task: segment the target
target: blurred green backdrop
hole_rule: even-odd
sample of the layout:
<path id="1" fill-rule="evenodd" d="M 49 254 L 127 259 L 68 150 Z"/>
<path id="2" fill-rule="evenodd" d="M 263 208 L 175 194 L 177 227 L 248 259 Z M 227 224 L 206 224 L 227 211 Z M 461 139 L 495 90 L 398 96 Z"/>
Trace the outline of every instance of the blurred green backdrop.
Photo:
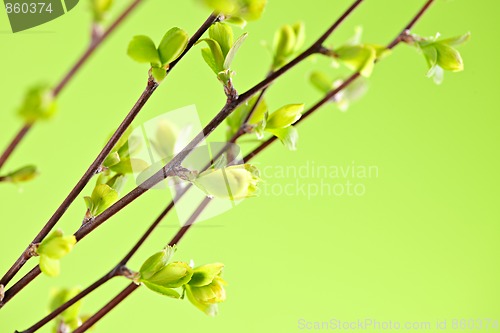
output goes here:
<path id="1" fill-rule="evenodd" d="M 263 195 L 194 228 L 182 243 L 175 258 L 199 262 L 225 262 L 228 297 L 217 318 L 208 318 L 188 303 L 167 299 L 141 288 L 100 323 L 96 332 L 299 332 L 299 321 L 353 320 L 369 318 L 380 321 L 448 321 L 448 332 L 453 319 L 500 319 L 499 213 L 500 162 L 498 152 L 500 118 L 495 100 L 498 94 L 500 71 L 496 64 L 498 52 L 496 22 L 500 4 L 494 0 L 472 1 L 438 1 L 413 31 L 420 34 L 452 36 L 472 31 L 472 41 L 460 48 L 466 64 L 466 72 L 446 75 L 444 85 L 438 86 L 425 77 L 426 63 L 413 49 L 402 46 L 376 67 L 367 96 L 344 113 L 330 105 L 300 126 L 299 151 L 289 153 L 278 143 L 256 160 L 262 166 L 303 166 L 308 164 L 327 166 L 369 165 L 378 167 L 378 177 L 358 180 L 367 189 L 363 196 L 305 195 Z M 3 274 L 76 182 L 143 89 L 146 77 L 146 68 L 131 61 L 125 54 L 127 43 L 134 34 L 147 34 L 158 40 L 169 27 L 179 26 L 193 33 L 210 13 L 194 1 L 146 1 L 95 55 L 60 97 L 60 112 L 53 121 L 37 124 L 4 170 L 35 162 L 43 172 L 40 178 L 19 188 L 8 184 L 0 187 L 1 216 L 0 269 Z M 76 59 L 88 41 L 90 15 L 83 0 L 77 8 L 57 20 L 26 32 L 11 34 L 5 12 L 0 9 L 1 83 L 0 141 L 2 148 L 21 125 L 14 113 L 27 86 L 40 81 L 56 82 Z M 63 260 L 63 274 L 58 278 L 40 277 L 0 312 L 0 332 L 9 332 L 25 328 L 46 313 L 49 292 L 52 287 L 86 286 L 113 266 L 167 203 L 164 193 L 154 191 L 140 198 L 76 247 L 72 254 Z M 237 88 L 242 91 L 264 77 L 271 57 L 260 41 L 270 41 L 277 27 L 300 20 L 306 23 L 309 43 L 351 3 L 347 0 L 314 0 L 294 3 L 284 0 L 271 0 L 262 20 L 248 25 L 249 37 L 234 64 Z M 205 124 L 225 102 L 220 86 L 196 49 L 185 58 L 151 100 L 136 121 L 140 123 L 172 109 L 195 103 Z M 330 40 L 346 40 L 358 24 L 364 26 L 366 42 L 388 43 L 422 4 L 424 0 L 367 0 Z M 321 96 L 305 81 L 310 70 L 324 68 L 334 76 L 336 72 L 327 62 L 311 59 L 285 76 L 270 90 L 268 101 L 273 110 L 286 103 L 304 102 L 309 106 Z M 136 270 L 146 257 L 162 247 L 179 226 L 174 213 L 169 217 L 129 265 Z M 93 312 L 129 282 L 117 278 L 84 302 L 84 312 Z M 59 225 L 67 233 L 78 229 L 85 207 L 81 198 L 69 210 Z M 266 187 L 289 184 L 291 179 L 272 177 L 266 179 Z M 305 184 L 321 181 L 312 177 L 300 180 Z M 224 131 L 219 129 L 213 138 L 223 139 Z M 325 179 L 329 185 L 344 179 Z M 119 1 L 115 13 L 126 3 Z"/>

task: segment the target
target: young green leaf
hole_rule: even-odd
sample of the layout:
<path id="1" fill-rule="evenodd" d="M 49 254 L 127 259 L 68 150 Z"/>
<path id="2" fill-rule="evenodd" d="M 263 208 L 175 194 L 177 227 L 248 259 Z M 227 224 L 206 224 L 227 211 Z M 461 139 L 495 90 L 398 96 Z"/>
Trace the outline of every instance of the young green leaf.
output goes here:
<path id="1" fill-rule="evenodd" d="M 91 196 L 89 198 L 88 196 L 84 198 L 87 208 L 87 214 L 91 217 L 96 217 L 112 205 L 118 200 L 118 192 L 106 184 L 98 184 L 94 189 Z"/>
<path id="2" fill-rule="evenodd" d="M 149 167 L 149 164 L 145 161 L 141 159 L 133 158 L 123 158 L 119 163 L 114 165 L 110 167 L 110 171 L 111 170 L 119 174 L 126 174 L 139 173 L 143 171 Z"/>
<path id="3" fill-rule="evenodd" d="M 159 67 L 162 65 L 158 51 L 153 41 L 147 36 L 142 35 L 138 35 L 133 37 L 128 46 L 127 54 L 134 60 L 141 63 L 150 63 L 154 67 Z"/>
<path id="4" fill-rule="evenodd" d="M 304 104 L 289 104 L 291 105 L 286 105 L 271 114 L 267 120 L 266 129 L 272 129 L 285 128 L 293 124 L 298 120 L 299 120 L 301 116 L 304 109 Z"/>
<path id="5" fill-rule="evenodd" d="M 183 52 L 187 46 L 189 39 L 188 33 L 179 28 L 175 27 L 167 32 L 164 36 L 159 45 L 158 50 L 162 66 L 166 66 L 176 60 Z"/>
<path id="6" fill-rule="evenodd" d="M 226 57 L 223 66 L 225 70 L 229 69 L 233 61 L 236 54 L 248 35 L 249 34 L 245 33 L 238 38 L 230 49 Z"/>
<path id="7" fill-rule="evenodd" d="M 218 274 L 209 284 L 202 286 L 193 286 L 189 284 L 186 287 L 186 294 L 190 302 L 196 307 L 202 311 L 206 314 L 210 316 L 215 316 L 218 311 L 218 303 L 224 302 L 226 299 L 226 292 L 224 287 L 226 283 Z"/>
<path id="8" fill-rule="evenodd" d="M 140 281 L 164 287 L 165 288 L 176 288 L 180 287 L 189 282 L 193 274 L 193 270 L 187 263 L 183 262 L 173 262 L 164 266 L 156 272 L 151 276 L 146 279 L 141 276 Z"/>
<path id="9" fill-rule="evenodd" d="M 371 46 L 367 45 L 355 45 L 353 46 L 344 46 L 339 48 L 334 51 L 336 58 L 349 68 L 355 71 L 360 72 L 362 76 L 369 77 L 373 70 L 375 62 L 377 58 L 377 50 Z"/>
<path id="10" fill-rule="evenodd" d="M 303 46 L 305 42 L 306 34 L 305 30 L 305 26 L 303 22 L 298 22 L 292 25 L 292 29 L 293 29 L 295 34 L 296 40 L 294 48 L 294 52 L 298 52 Z"/>
<path id="11" fill-rule="evenodd" d="M 176 291 L 174 289 L 155 284 L 146 281 L 141 282 L 149 289 L 164 296 L 165 296 L 176 299 L 180 299 L 181 295 Z"/>
<path id="12" fill-rule="evenodd" d="M 327 93 L 331 91 L 333 87 L 333 80 L 328 77 L 327 75 L 322 72 L 316 71 L 315 71 L 310 74 L 309 79 L 313 86 L 323 93 Z"/>
<path id="13" fill-rule="evenodd" d="M 166 69 L 162 67 L 160 68 L 156 67 L 152 67 L 151 70 L 151 76 L 154 78 L 155 82 L 160 83 L 165 79 L 167 75 L 167 71 Z"/>
<path id="14" fill-rule="evenodd" d="M 289 25 L 284 25 L 276 32 L 273 43 L 274 61 L 273 68 L 279 68 L 285 64 L 289 56 L 294 52 L 297 39 L 294 29 Z"/>
<path id="15" fill-rule="evenodd" d="M 76 239 L 74 235 L 64 236 L 62 231 L 58 230 L 48 235 L 37 247 L 36 252 L 40 258 L 40 268 L 42 272 L 49 276 L 57 276 L 60 272 L 60 259 L 69 253 L 76 243 Z"/>
<path id="16" fill-rule="evenodd" d="M 209 285 L 215 278 L 221 274 L 225 264 L 219 263 L 215 263 L 211 264 L 208 264 L 194 268 L 193 275 L 189 283 L 190 286 L 199 287 Z"/>
<path id="17" fill-rule="evenodd" d="M 285 128 L 281 128 L 267 129 L 266 130 L 278 138 L 284 145 L 287 149 L 291 151 L 295 151 L 297 149 L 298 137 L 299 137 L 298 132 L 294 126 L 289 126 Z"/>
<path id="18" fill-rule="evenodd" d="M 226 57 L 229 51 L 234 43 L 234 35 L 231 27 L 226 24 L 222 23 L 214 23 L 209 29 L 209 34 L 210 38 L 214 40 L 218 43 L 220 47 L 224 57 Z"/>
<path id="19" fill-rule="evenodd" d="M 206 59 L 206 51 L 202 50 L 202 54 L 205 60 L 214 72 L 215 74 L 219 74 L 220 72 L 224 71 L 224 63 L 225 59 L 222 51 L 220 46 L 218 42 L 210 38 L 201 39 L 198 43 L 203 42 L 207 43 L 209 47 L 211 55 L 210 61 Z"/>
<path id="20" fill-rule="evenodd" d="M 140 275 L 140 279 L 147 280 L 150 278 L 166 266 L 173 256 L 177 248 L 168 246 L 161 251 L 156 253 L 150 257 L 144 262 L 139 271 Z"/>
<path id="21" fill-rule="evenodd" d="M 51 89 L 48 85 L 42 84 L 30 88 L 25 95 L 21 106 L 18 110 L 18 114 L 23 118 L 26 123 L 33 123 L 40 120 L 47 120 L 53 117 L 57 110 L 57 105 Z"/>
<path id="22" fill-rule="evenodd" d="M 0 177 L 1 181 L 16 183 L 25 182 L 29 181 L 37 177 L 39 173 L 37 167 L 33 165 L 29 165 L 20 168 L 7 174 L 7 175 Z"/>

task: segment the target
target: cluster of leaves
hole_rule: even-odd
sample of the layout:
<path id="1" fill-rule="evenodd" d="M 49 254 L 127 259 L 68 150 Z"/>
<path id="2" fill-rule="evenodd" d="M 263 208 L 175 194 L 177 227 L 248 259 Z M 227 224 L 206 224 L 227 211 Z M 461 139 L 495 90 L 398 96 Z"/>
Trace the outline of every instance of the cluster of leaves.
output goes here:
<path id="1" fill-rule="evenodd" d="M 128 174 L 145 170 L 148 166 L 147 161 L 132 157 L 139 152 L 142 147 L 142 141 L 138 138 L 131 135 L 132 130 L 128 129 L 113 148 L 103 163 L 102 170 L 96 182 L 96 184 L 91 195 L 84 198 L 87 209 L 84 222 L 91 220 L 103 212 L 117 201 L 120 193 L 126 183 Z"/>
<path id="2" fill-rule="evenodd" d="M 427 76 L 432 77 L 437 84 L 441 84 L 443 80 L 444 71 L 458 72 L 464 70 L 464 65 L 462 57 L 458 50 L 455 47 L 464 43 L 470 39 L 470 33 L 468 33 L 463 35 L 451 38 L 443 39 L 439 39 L 439 34 L 434 37 L 425 38 L 415 35 L 410 36 L 413 41 L 409 42 L 419 48 L 424 56 L 429 67 L 429 70 Z"/>
<path id="3" fill-rule="evenodd" d="M 159 45 L 158 48 L 150 37 L 143 35 L 134 36 L 129 44 L 127 54 L 134 60 L 140 63 L 149 63 L 151 66 L 151 74 L 157 83 L 161 83 L 166 77 L 170 64 L 174 61 L 183 53 L 187 46 L 189 39 L 188 33 L 179 28 L 175 27 L 166 32 Z"/>
<path id="4" fill-rule="evenodd" d="M 69 332 L 74 330 L 80 326 L 90 317 L 87 315 L 82 315 L 81 310 L 82 302 L 78 301 L 60 314 L 55 320 L 55 325 L 53 331 L 55 333 L 65 332 Z M 81 292 L 81 289 L 78 287 L 73 288 L 54 290 L 52 293 L 51 301 L 49 305 L 49 309 L 51 312 L 54 311 L 62 305 L 64 304 Z"/>
<path id="5" fill-rule="evenodd" d="M 56 230 L 46 237 L 41 243 L 36 246 L 36 255 L 40 257 L 39 266 L 42 272 L 47 275 L 53 277 L 60 275 L 60 259 L 67 255 L 73 248 L 76 243 L 76 239 L 74 235 L 65 236 L 61 230 Z"/>
<path id="6" fill-rule="evenodd" d="M 217 76 L 224 86 L 228 86 L 229 83 L 234 73 L 230 68 L 236 54 L 247 36 L 246 33 L 240 36 L 238 39 L 234 40 L 234 34 L 232 29 L 228 24 L 218 22 L 209 27 L 209 38 L 202 39 L 197 43 L 205 42 L 208 46 L 208 48 L 202 48 L 202 54 L 203 58 L 208 65 Z"/>
<path id="7" fill-rule="evenodd" d="M 224 287 L 226 283 L 221 276 L 224 265 L 219 263 L 209 264 L 194 268 L 186 262 L 170 262 L 175 252 L 175 248 L 167 246 L 165 249 L 151 256 L 144 262 L 135 278 L 135 282 L 144 284 L 149 289 L 162 295 L 177 299 L 183 299 L 186 294 L 191 303 L 208 315 L 213 316 L 217 314 L 218 304 L 226 300 L 226 295 Z"/>

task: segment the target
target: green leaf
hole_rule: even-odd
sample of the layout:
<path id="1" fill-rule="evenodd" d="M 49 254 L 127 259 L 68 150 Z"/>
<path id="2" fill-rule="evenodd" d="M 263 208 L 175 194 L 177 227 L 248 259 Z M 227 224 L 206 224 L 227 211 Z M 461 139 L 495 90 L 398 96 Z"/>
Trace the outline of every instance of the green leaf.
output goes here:
<path id="1" fill-rule="evenodd" d="M 212 263 L 214 264 L 209 264 L 198 267 L 194 269 L 193 275 L 189 283 L 190 286 L 198 287 L 205 286 L 213 282 L 216 276 L 220 275 L 225 265 L 221 263 Z"/>
<path id="2" fill-rule="evenodd" d="M 157 83 L 160 83 L 166 78 L 167 74 L 167 70 L 164 68 L 151 67 L 151 74 L 154 79 Z"/>
<path id="3" fill-rule="evenodd" d="M 444 44 L 446 44 L 450 46 L 457 46 L 462 44 L 466 42 L 470 39 L 471 35 L 471 33 L 469 32 L 465 34 L 460 36 L 440 40 L 439 43 Z"/>
<path id="4" fill-rule="evenodd" d="M 306 38 L 305 30 L 305 26 L 303 22 L 298 22 L 292 25 L 292 29 L 293 29 L 295 34 L 296 40 L 294 48 L 294 52 L 296 52 L 300 50 L 303 46 L 305 42 L 305 36 Z"/>
<path id="5" fill-rule="evenodd" d="M 299 120 L 302 114 L 301 114 L 304 109 L 304 104 L 289 104 L 291 105 L 286 105 L 271 114 L 267 121 L 266 129 L 270 129 L 285 128 L 293 124 L 298 120 Z"/>
<path id="6" fill-rule="evenodd" d="M 237 17 L 233 16 L 228 18 L 223 22 L 234 25 L 242 29 L 243 29 L 246 27 L 247 23 L 248 22 L 244 19 L 240 17 Z"/>
<path id="7" fill-rule="evenodd" d="M 118 200 L 118 192 L 106 184 L 100 184 L 95 187 L 90 198 L 92 202 L 92 208 L 91 212 L 92 216 L 97 216 L 100 214 L 112 205 Z"/>
<path id="8" fill-rule="evenodd" d="M 110 167 L 110 170 L 120 174 L 125 174 L 138 173 L 143 171 L 149 167 L 149 164 L 145 161 L 141 159 L 133 158 L 127 158 L 123 159 L 117 164 Z"/>
<path id="9" fill-rule="evenodd" d="M 111 152 L 106 158 L 103 163 L 104 166 L 108 168 L 119 163 L 120 161 L 120 157 L 118 152 Z"/>
<path id="10" fill-rule="evenodd" d="M 463 61 L 461 55 L 457 50 L 452 47 L 445 44 L 435 43 L 434 46 L 436 50 L 438 55 L 437 60 L 438 65 L 445 70 L 456 72 L 463 71 L 464 67 Z"/>
<path id="11" fill-rule="evenodd" d="M 147 279 L 141 276 L 141 281 L 150 283 L 161 286 L 167 288 L 176 288 L 180 287 L 189 282 L 193 274 L 193 270 L 187 263 L 183 262 L 173 262 L 166 265 L 149 277 Z"/>
<path id="12" fill-rule="evenodd" d="M 18 114 L 23 118 L 26 123 L 33 123 L 40 120 L 47 120 L 53 117 L 57 110 L 57 105 L 50 87 L 45 84 L 40 84 L 29 89 L 25 94 L 22 105 L 18 110 Z"/>
<path id="13" fill-rule="evenodd" d="M 421 48 L 421 49 L 428 64 L 429 68 L 432 68 L 437 65 L 438 54 L 437 49 L 433 46 L 435 45 L 429 45 L 427 46 Z"/>
<path id="14" fill-rule="evenodd" d="M 165 66 L 176 60 L 183 52 L 187 46 L 189 39 L 188 34 L 183 30 L 179 28 L 175 27 L 167 32 L 162 39 L 158 48 L 158 52 L 161 60 L 162 65 Z"/>
<path id="15" fill-rule="evenodd" d="M 177 299 L 181 298 L 181 296 L 178 292 L 173 289 L 154 284 L 146 281 L 141 282 L 149 289 L 153 291 L 162 295 Z"/>
<path id="16" fill-rule="evenodd" d="M 118 151 L 118 153 L 121 159 L 127 158 L 135 154 L 141 150 L 142 146 L 142 140 L 139 138 L 135 136 L 129 136 L 128 140 L 126 142 Z"/>
<path id="17" fill-rule="evenodd" d="M 373 47 L 365 45 L 358 45 L 354 46 L 344 46 L 334 51 L 339 61 L 340 61 L 349 68 L 358 72 L 362 75 L 366 77 L 370 76 L 373 70 L 375 62 L 377 58 L 377 51 Z"/>
<path id="18" fill-rule="evenodd" d="M 247 32 L 239 37 L 229 51 L 226 57 L 223 65 L 224 69 L 229 69 L 233 61 L 236 54 L 248 35 Z"/>
<path id="19" fill-rule="evenodd" d="M 224 57 L 226 57 L 234 42 L 234 36 L 231 27 L 226 24 L 222 23 L 214 23 L 209 29 L 209 34 L 210 38 L 214 40 L 218 43 L 220 47 Z"/>
<path id="20" fill-rule="evenodd" d="M 120 193 L 126 183 L 127 179 L 127 176 L 120 174 L 116 174 L 106 182 L 107 185 L 112 188 L 119 193 Z"/>
<path id="21" fill-rule="evenodd" d="M 2 177 L 4 181 L 8 182 L 17 183 L 29 181 L 37 177 L 39 173 L 37 167 L 33 165 L 29 165 L 20 168 L 14 171 L 13 171 Z"/>
<path id="22" fill-rule="evenodd" d="M 141 279 L 147 280 L 162 269 L 162 268 L 166 266 L 173 256 L 177 248 L 168 246 L 161 251 L 156 253 L 150 257 L 144 262 L 139 271 Z"/>
<path id="23" fill-rule="evenodd" d="M 330 79 L 327 75 L 322 72 L 316 71 L 315 71 L 310 74 L 309 79 L 313 86 L 323 93 L 327 93 L 331 91 L 333 88 L 333 80 Z"/>
<path id="24" fill-rule="evenodd" d="M 40 256 L 44 255 L 49 257 L 53 259 L 60 259 L 66 255 L 71 251 L 73 247 L 76 243 L 76 239 L 74 235 L 64 236 L 61 230 L 57 230 L 53 232 L 42 241 L 37 248 L 37 252 Z"/>
<path id="25" fill-rule="evenodd" d="M 294 52 L 297 41 L 294 29 L 289 25 L 284 25 L 276 32 L 273 43 L 274 61 L 273 67 L 276 68 L 283 66 L 286 62 L 289 56 Z"/>
<path id="26" fill-rule="evenodd" d="M 154 43 L 149 36 L 139 35 L 133 37 L 128 46 L 127 54 L 134 60 L 141 63 L 149 63 L 155 67 L 161 67 L 161 61 L 158 52 Z"/>
<path id="27" fill-rule="evenodd" d="M 208 48 L 202 48 L 201 50 L 202 56 L 204 60 L 208 65 L 214 73 L 218 73 L 218 68 L 216 64 L 215 63 L 214 56 L 213 58 L 212 51 Z"/>
<path id="28" fill-rule="evenodd" d="M 40 255 L 39 259 L 40 257 L 39 266 L 41 271 L 48 276 L 53 277 L 60 275 L 60 263 L 59 259 L 53 259 L 45 255 Z"/>
<path id="29" fill-rule="evenodd" d="M 279 138 L 280 140 L 288 150 L 295 151 L 297 148 L 298 136 L 298 132 L 294 126 L 290 126 L 285 128 L 271 129 L 266 129 L 266 132 L 267 131 Z"/>
<path id="30" fill-rule="evenodd" d="M 189 301 L 197 308 L 203 312 L 207 315 L 212 316 L 216 316 L 218 313 L 218 304 L 216 303 L 203 303 L 196 298 L 193 294 L 192 289 L 193 287 L 187 286 L 186 287 L 186 294 Z"/>
<path id="31" fill-rule="evenodd" d="M 214 40 L 210 38 L 204 38 L 206 39 L 202 39 L 197 43 L 206 42 L 209 47 L 213 61 L 214 62 L 208 61 L 207 62 L 206 56 L 203 51 L 202 49 L 202 56 L 203 54 L 205 60 L 214 72 L 215 74 L 219 74 L 220 72 L 224 71 L 224 63 L 225 59 L 220 46 L 217 41 Z"/>

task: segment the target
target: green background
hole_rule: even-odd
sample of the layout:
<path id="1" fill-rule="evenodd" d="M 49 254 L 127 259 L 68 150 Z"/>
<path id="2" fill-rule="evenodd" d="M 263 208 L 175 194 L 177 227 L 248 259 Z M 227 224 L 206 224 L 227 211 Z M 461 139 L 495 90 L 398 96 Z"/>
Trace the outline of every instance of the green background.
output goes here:
<path id="1" fill-rule="evenodd" d="M 413 31 L 420 34 L 452 36 L 472 31 L 472 40 L 460 49 L 467 65 L 464 73 L 446 73 L 444 85 L 438 86 L 424 76 L 427 69 L 424 59 L 413 49 L 403 45 L 376 67 L 367 96 L 344 113 L 329 105 L 301 125 L 299 151 L 289 153 L 278 142 L 256 160 L 262 166 L 304 165 L 307 161 L 320 165 L 376 165 L 380 176 L 362 181 L 366 187 L 365 196 L 266 196 L 248 200 L 234 209 L 193 228 L 181 244 L 176 259 L 200 262 L 225 262 L 228 298 L 216 318 L 208 318 L 185 301 L 170 300 L 141 288 L 97 325 L 97 332 L 298 332 L 298 319 L 313 321 L 372 319 L 383 321 L 425 321 L 448 320 L 448 332 L 453 318 L 500 320 L 499 210 L 500 162 L 498 157 L 499 123 L 497 100 L 499 84 L 497 20 L 500 4 L 494 0 L 472 1 L 438 1 Z M 1 219 L 0 268 L 3 274 L 71 189 L 145 86 L 147 68 L 130 60 L 125 54 L 127 43 L 134 34 L 147 34 L 158 40 L 172 25 L 194 32 L 210 12 L 193 1 L 146 1 L 97 53 L 60 96 L 60 112 L 53 121 L 37 124 L 3 171 L 34 162 L 43 172 L 40 178 L 19 188 L 8 184 L 0 186 Z M 4 145 L 22 125 L 14 113 L 27 87 L 41 81 L 56 83 L 88 43 L 90 15 L 83 1 L 75 9 L 56 20 L 26 32 L 11 34 L 5 12 L 0 10 L 1 80 L 0 142 Z M 52 280 L 42 275 L 0 312 L 0 332 L 26 328 L 46 313 L 49 292 L 52 287 L 86 286 L 112 267 L 167 203 L 164 193 L 158 191 L 146 194 L 78 245 L 62 263 L 63 275 Z M 350 1 L 317 0 L 303 1 L 270 0 L 263 20 L 248 25 L 249 36 L 234 64 L 236 88 L 243 92 L 265 75 L 271 57 L 260 41 L 270 41 L 277 27 L 300 20 L 306 23 L 309 43 L 317 36 L 349 5 Z M 220 86 L 196 49 L 185 58 L 156 93 L 137 119 L 137 124 L 176 108 L 195 104 L 205 124 L 225 102 Z M 388 43 L 425 1 L 367 0 L 330 40 L 334 45 L 348 38 L 356 25 L 363 25 L 367 42 Z M 305 81 L 310 69 L 324 69 L 334 76 L 337 72 L 325 60 L 311 59 L 285 76 L 270 90 L 268 100 L 272 110 L 288 103 L 313 103 L 321 96 Z M 143 249 L 134 258 L 129 267 L 136 269 L 147 256 L 161 248 L 171 237 L 179 223 L 174 214 L 169 216 Z M 129 282 L 117 278 L 84 302 L 84 312 L 95 311 Z M 83 200 L 79 197 L 58 226 L 69 233 L 78 228 L 85 210 Z M 267 185 L 290 183 L 289 179 L 268 178 Z M 213 138 L 221 140 L 225 132 L 219 129 Z M 114 14 L 126 3 L 120 0 Z"/>

